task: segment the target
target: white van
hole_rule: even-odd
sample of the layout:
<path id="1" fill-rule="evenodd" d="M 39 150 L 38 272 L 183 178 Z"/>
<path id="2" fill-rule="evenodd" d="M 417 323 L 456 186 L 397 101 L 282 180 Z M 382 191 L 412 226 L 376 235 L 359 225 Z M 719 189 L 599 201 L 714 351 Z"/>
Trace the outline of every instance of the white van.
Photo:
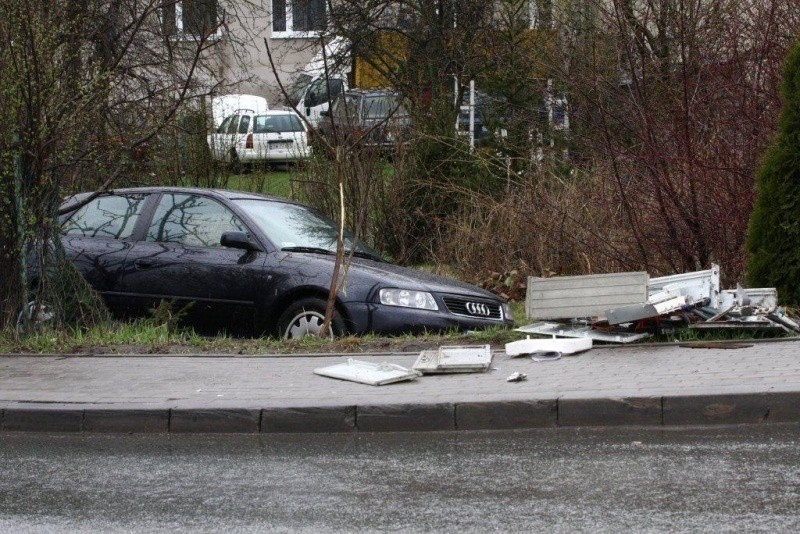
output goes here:
<path id="1" fill-rule="evenodd" d="M 245 94 L 231 94 L 213 97 L 211 102 L 213 122 L 213 126 L 215 130 L 219 128 L 224 119 L 232 115 L 237 112 L 248 112 L 254 114 L 260 114 L 266 112 L 269 108 L 266 98 L 260 96 Z"/>
<path id="2" fill-rule="evenodd" d="M 332 100 L 349 88 L 345 77 L 333 75 L 326 79 L 325 74 L 314 77 L 306 73 L 301 73 L 290 88 L 290 101 L 297 109 L 314 127 L 318 125 L 322 112 L 327 111 Z"/>
<path id="3" fill-rule="evenodd" d="M 346 72 L 351 69 L 347 57 L 349 45 L 347 40 L 338 36 L 326 44 L 324 56 L 320 50 L 305 67 L 291 85 L 289 89 L 289 96 L 290 104 L 296 107 L 299 113 L 314 127 L 318 125 L 322 112 L 327 111 L 332 100 L 348 89 Z"/>

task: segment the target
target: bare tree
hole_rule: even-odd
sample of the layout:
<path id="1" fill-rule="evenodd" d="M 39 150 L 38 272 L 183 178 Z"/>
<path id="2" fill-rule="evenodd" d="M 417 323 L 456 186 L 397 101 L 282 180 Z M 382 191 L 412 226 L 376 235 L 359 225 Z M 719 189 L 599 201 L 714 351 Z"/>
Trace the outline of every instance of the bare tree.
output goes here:
<path id="1" fill-rule="evenodd" d="M 179 111 L 215 89 L 213 50 L 226 23 L 225 13 L 213 2 L 184 3 L 173 0 L 98 0 L 87 2 L 72 0 L 0 0 L 4 16 L 0 20 L 0 86 L 4 103 L 2 112 L 5 126 L 0 138 L 0 182 L 3 192 L 0 231 L 0 270 L 3 274 L 0 296 L 3 323 L 8 325 L 27 301 L 45 300 L 58 323 L 91 321 L 100 306 L 63 256 L 58 235 L 58 207 L 63 196 L 77 189 L 106 190 L 127 174 L 158 133 L 173 121 Z"/>

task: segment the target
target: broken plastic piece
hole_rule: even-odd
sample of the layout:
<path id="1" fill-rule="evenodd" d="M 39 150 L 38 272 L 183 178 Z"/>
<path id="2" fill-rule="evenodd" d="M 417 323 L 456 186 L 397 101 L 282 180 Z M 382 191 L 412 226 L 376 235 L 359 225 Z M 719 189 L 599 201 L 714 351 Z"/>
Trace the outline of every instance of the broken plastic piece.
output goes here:
<path id="1" fill-rule="evenodd" d="M 507 382 L 518 382 L 527 380 L 527 374 L 518 372 L 514 372 L 507 378 Z"/>
<path id="2" fill-rule="evenodd" d="M 592 340 L 588 338 L 574 338 L 564 339 L 554 338 L 552 339 L 528 339 L 511 342 L 505 345 L 506 352 L 509 357 L 514 357 L 526 354 L 532 354 L 542 352 L 558 352 L 564 354 L 573 354 L 591 349 L 592 347 Z"/>
<path id="3" fill-rule="evenodd" d="M 372 385 L 376 386 L 413 379 L 422 375 L 419 372 L 407 369 L 401 366 L 384 362 L 378 363 L 357 360 L 350 358 L 346 362 L 314 370 L 315 374 L 322 376 Z"/>
<path id="4" fill-rule="evenodd" d="M 645 333 L 634 333 L 619 331 L 607 331 L 595 330 L 588 326 L 568 326 L 556 323 L 548 323 L 537 323 L 517 328 L 516 331 L 527 333 L 577 338 L 589 338 L 597 341 L 617 343 L 629 343 L 649 336 L 651 334 Z"/>
<path id="5" fill-rule="evenodd" d="M 423 350 L 412 367 L 414 370 L 425 374 L 444 373 L 482 372 L 488 369 L 492 360 L 492 354 L 490 344 L 479 346 L 443 346 L 436 350 Z"/>

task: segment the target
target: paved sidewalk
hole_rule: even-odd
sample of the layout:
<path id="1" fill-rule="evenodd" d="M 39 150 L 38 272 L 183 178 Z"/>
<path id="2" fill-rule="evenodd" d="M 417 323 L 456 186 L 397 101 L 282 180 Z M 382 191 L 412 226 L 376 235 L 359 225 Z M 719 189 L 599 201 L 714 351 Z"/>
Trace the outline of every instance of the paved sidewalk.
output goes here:
<path id="1" fill-rule="evenodd" d="M 548 362 L 534 362 L 528 358 L 509 359 L 502 351 L 495 352 L 491 371 L 484 373 L 424 376 L 415 380 L 377 387 L 317 376 L 312 370 L 352 358 L 411 366 L 418 354 L 310 356 L 114 356 L 110 357 L 0 356 L 0 429 L 8 431 L 161 432 L 321 432 L 458 430 L 590 425 L 660 425 L 800 422 L 800 341 L 756 342 L 745 348 L 689 348 L 671 345 L 597 347 L 586 353 Z M 509 383 L 505 379 L 515 370 L 529 375 L 527 382 Z"/>

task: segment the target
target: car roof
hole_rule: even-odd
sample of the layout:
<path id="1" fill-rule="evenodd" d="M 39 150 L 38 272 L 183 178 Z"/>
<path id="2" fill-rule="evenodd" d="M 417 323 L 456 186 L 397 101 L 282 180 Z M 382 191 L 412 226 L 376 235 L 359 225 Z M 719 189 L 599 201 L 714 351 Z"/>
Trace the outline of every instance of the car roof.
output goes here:
<path id="1" fill-rule="evenodd" d="M 393 91 L 381 89 L 351 89 L 344 92 L 344 94 L 355 96 L 397 96 L 397 93 Z"/>
<path id="2" fill-rule="evenodd" d="M 259 116 L 280 115 L 298 115 L 294 110 L 286 109 L 279 109 L 275 110 L 271 109 L 257 114 L 255 114 Z"/>
<path id="3" fill-rule="evenodd" d="M 190 187 L 162 186 L 153 186 L 149 187 L 138 187 L 116 188 L 100 194 L 111 194 L 162 193 L 208 194 L 232 200 L 248 199 L 253 200 L 267 200 L 294 204 L 297 203 L 289 199 L 250 192 L 212 188 Z M 78 198 L 93 194 L 93 192 L 83 192 L 75 195 L 71 198 Z"/>

